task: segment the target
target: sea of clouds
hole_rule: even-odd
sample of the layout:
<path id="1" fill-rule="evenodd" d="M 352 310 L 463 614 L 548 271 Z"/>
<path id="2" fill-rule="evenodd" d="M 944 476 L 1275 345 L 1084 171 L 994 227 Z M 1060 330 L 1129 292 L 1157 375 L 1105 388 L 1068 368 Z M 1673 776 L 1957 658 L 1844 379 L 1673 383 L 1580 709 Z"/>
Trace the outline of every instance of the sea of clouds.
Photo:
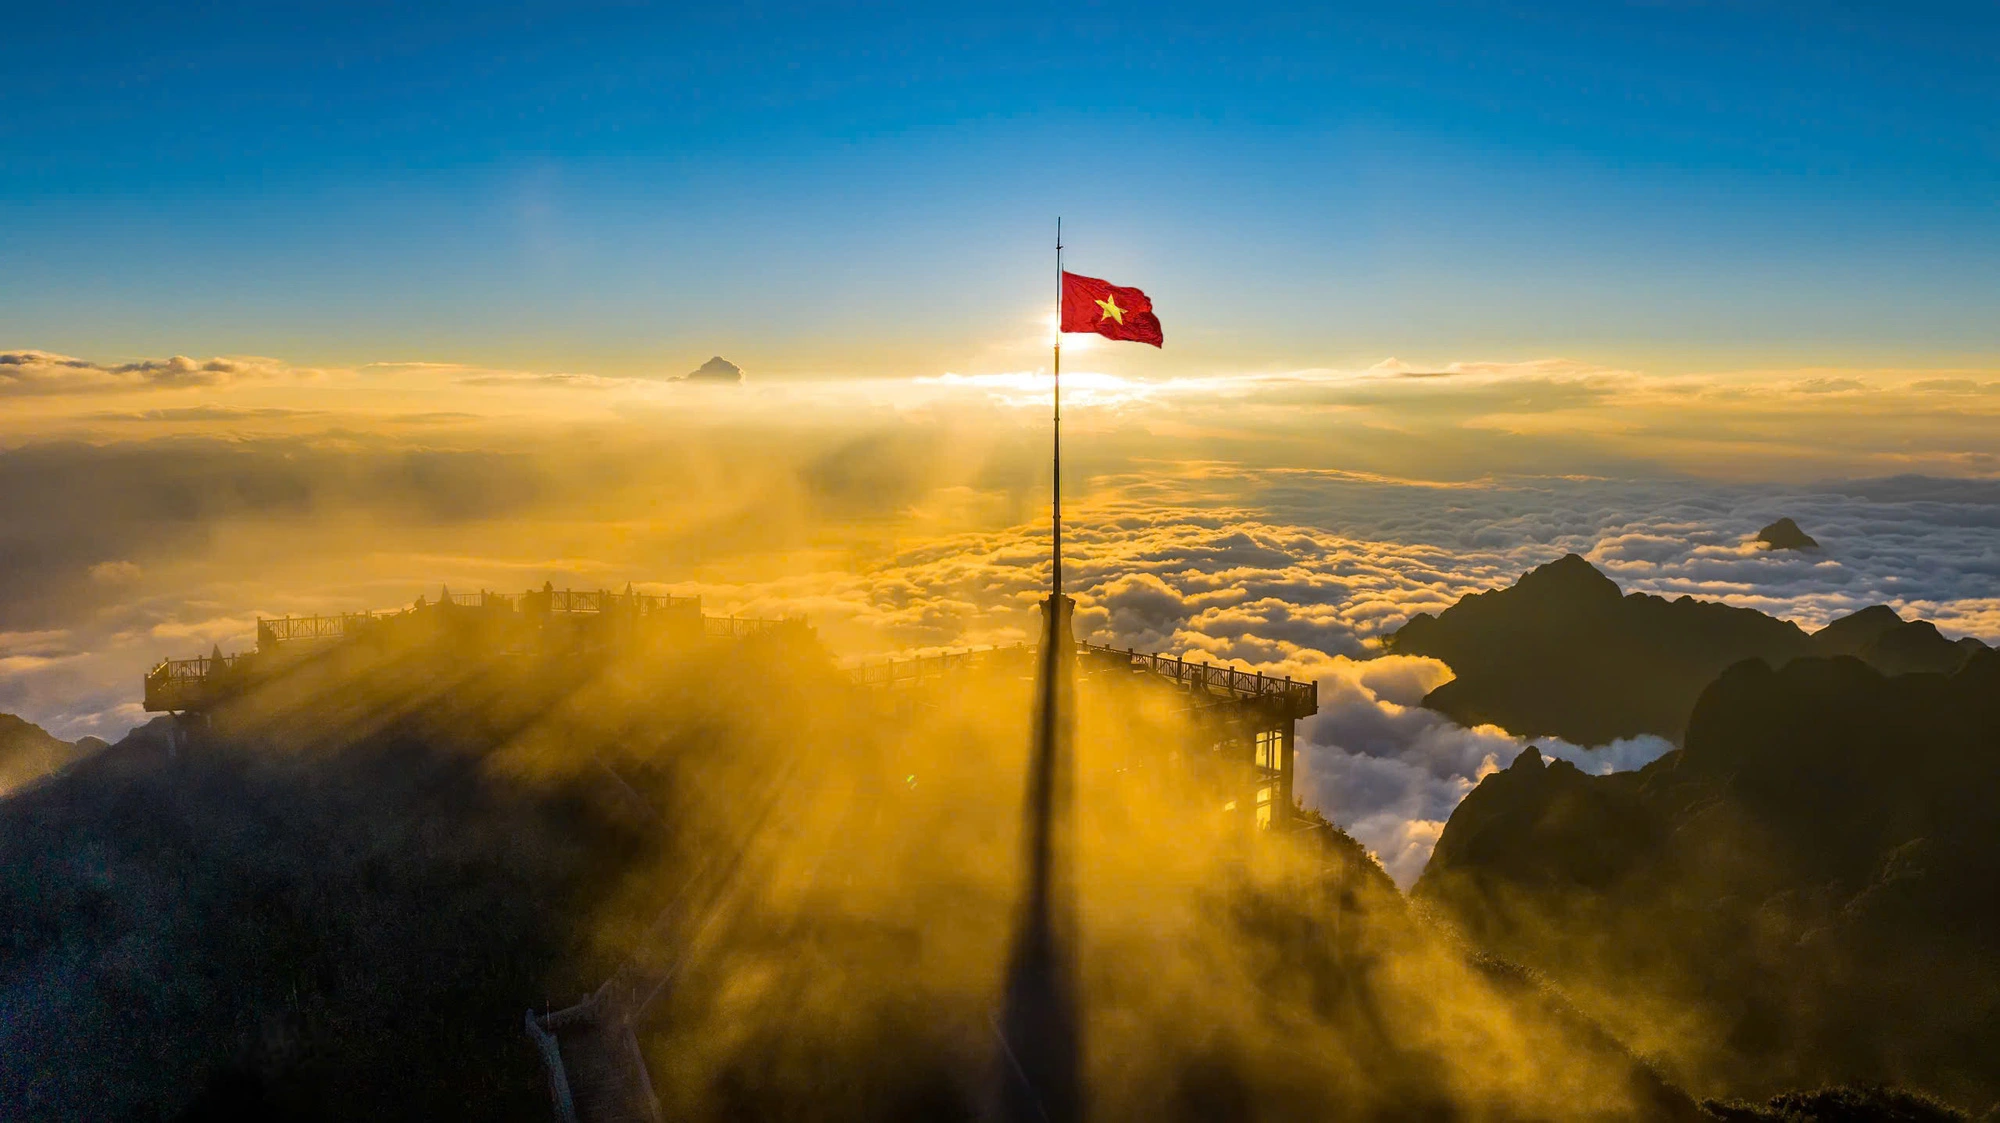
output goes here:
<path id="1" fill-rule="evenodd" d="M 835 656 L 851 661 L 1027 639 L 1049 574 L 1044 434 L 1032 377 L 1007 381 L 1019 403 L 981 387 L 935 386 L 901 405 L 881 387 L 765 386 L 698 398 L 655 385 L 586 395 L 573 388 L 504 391 L 452 382 L 397 412 L 355 414 L 318 382 L 235 359 L 102 365 L 26 351 L 9 355 L 11 390 L 49 409 L 0 453 L 0 705 L 65 736 L 116 736 L 141 721 L 139 678 L 159 658 L 250 647 L 257 616 L 391 607 L 454 588 L 623 587 L 701 594 L 711 612 L 808 615 Z M 1463 729 L 1418 704 L 1451 670 L 1434 660 L 1382 656 L 1379 639 L 1410 619 L 1576 551 L 1629 590 L 1723 600 L 1816 626 L 1878 602 L 1957 634 L 2000 642 L 2000 481 L 1947 477 L 1991 467 L 1988 385 L 1704 383 L 1693 387 L 1545 364 L 1518 371 L 1216 381 L 1193 388 L 1106 382 L 1104 404 L 1080 407 L 1065 546 L 1082 638 L 1193 656 L 1319 682 L 1322 712 L 1302 726 L 1301 793 L 1372 848 L 1402 884 L 1416 878 L 1451 810 L 1482 775 L 1509 763 L 1526 745 L 1500 728 Z M 1538 745 L 1595 772 L 1640 767 L 1671 747 L 1644 737 L 1608 746 Z M 1751 483 L 1767 464 L 1840 467 L 1833 437 L 1874 433 L 1852 456 L 1853 479 Z M 1825 548 L 1811 553 L 1761 551 L 1750 536 L 1781 515 L 1792 517 Z M 1729 456 L 1727 479 L 1692 471 L 1718 448 Z M 1880 468 L 1907 460 L 1939 474 L 1883 475 Z M 106 413 L 113 392 L 133 407 Z"/>
<path id="2" fill-rule="evenodd" d="M 1147 498 L 1109 501 L 1081 513 L 1067 569 L 1079 600 L 1078 627 L 1084 638 L 1142 649 L 1190 653 L 1319 682 L 1321 712 L 1302 726 L 1301 793 L 1372 848 L 1401 884 L 1415 880 L 1452 809 L 1484 774 L 1507 766 L 1528 743 L 1494 726 L 1465 729 L 1418 703 L 1452 673 L 1437 660 L 1380 654 L 1378 640 L 1418 612 L 1439 612 L 1465 594 L 1510 583 L 1529 568 L 1571 552 L 1583 554 L 1630 591 L 1721 600 L 1793 619 L 1809 630 L 1873 603 L 1936 621 L 1947 633 L 2000 641 L 2000 599 L 1992 596 L 2000 569 L 2000 486 L 1912 477 L 1774 490 L 1690 481 L 1518 480 L 1449 489 L 1284 473 L 1254 489 L 1255 506 L 1163 508 Z M 1006 590 L 1018 603 L 1034 596 L 1046 537 L 1025 527 L 1020 533 L 910 558 L 891 571 L 898 593 L 863 614 L 869 629 L 924 645 L 949 646 L 958 621 L 990 618 L 951 576 L 969 552 L 986 551 L 986 572 L 1018 570 Z M 1655 736 L 1595 747 L 1538 739 L 1542 752 L 1599 773 L 1641 767 L 1673 747 Z M 1756 530 L 1783 514 L 1797 518 L 1824 546 L 1819 552 L 1771 552 L 1753 543 Z"/>
<path id="3" fill-rule="evenodd" d="M 1081 638 L 1149 651 L 1164 650 L 1319 682 L 1322 711 L 1302 726 L 1299 793 L 1370 846 L 1400 883 L 1414 881 L 1452 809 L 1485 773 L 1507 766 L 1527 743 L 1496 727 L 1462 728 L 1418 703 L 1452 672 L 1437 660 L 1381 655 L 1378 640 L 1419 612 L 1439 612 L 1467 593 L 1508 584 L 1527 569 L 1572 551 L 1583 554 L 1629 590 L 1723 600 L 1794 619 L 1809 629 L 1876 602 L 1935 621 L 1949 634 L 2000 640 L 2000 485 L 1910 477 L 1777 489 L 1695 482 L 1522 479 L 1443 488 L 1291 471 L 1229 471 L 1225 499 L 1158 493 L 1158 481 L 1107 479 L 1071 511 L 1067 571 Z M 65 736 L 113 736 L 146 717 L 137 706 L 138 675 L 156 657 L 249 647 L 256 615 L 397 605 L 427 590 L 406 577 L 412 567 L 466 573 L 495 588 L 526 587 L 573 562 L 497 557 L 488 550 L 414 560 L 401 554 L 354 566 L 337 578 L 312 570 L 287 583 L 283 567 L 185 568 L 189 583 L 165 588 L 138 563 L 111 556 L 83 569 L 94 599 L 74 618 L 0 632 L 0 710 L 19 712 Z M 752 580 L 718 573 L 661 587 L 702 594 L 715 611 L 808 614 L 837 655 L 858 659 L 1027 639 L 1047 576 L 1048 529 L 1036 523 L 936 537 L 857 566 L 849 558 Z M 1599 747 L 1538 740 L 1542 751 L 1598 773 L 1641 766 L 1672 747 L 1654 737 Z M 1765 552 L 1749 538 L 1780 514 L 1793 517 L 1825 547 L 1819 552 Z M 577 585 L 593 585 L 601 573 L 573 572 Z"/>

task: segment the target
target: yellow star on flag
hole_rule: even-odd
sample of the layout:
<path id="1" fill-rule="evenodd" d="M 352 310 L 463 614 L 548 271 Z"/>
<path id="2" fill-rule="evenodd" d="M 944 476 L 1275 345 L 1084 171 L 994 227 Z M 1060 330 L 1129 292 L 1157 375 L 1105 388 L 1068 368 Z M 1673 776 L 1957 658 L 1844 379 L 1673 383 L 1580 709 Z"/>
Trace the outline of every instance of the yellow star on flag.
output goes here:
<path id="1" fill-rule="evenodd" d="M 1120 308 L 1115 301 L 1115 293 L 1106 298 L 1095 301 L 1104 310 L 1100 319 L 1111 319 L 1122 325 L 1124 309 Z"/>

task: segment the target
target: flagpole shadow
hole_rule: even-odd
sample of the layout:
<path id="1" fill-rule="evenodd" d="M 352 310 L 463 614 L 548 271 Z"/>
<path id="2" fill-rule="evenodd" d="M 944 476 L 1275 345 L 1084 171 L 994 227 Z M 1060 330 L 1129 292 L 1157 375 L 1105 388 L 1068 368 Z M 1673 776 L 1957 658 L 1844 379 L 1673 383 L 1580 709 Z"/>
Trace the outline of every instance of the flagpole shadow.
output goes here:
<path id="1" fill-rule="evenodd" d="M 1037 662 L 1033 741 L 1024 811 L 1026 879 L 1005 977 L 1004 1004 L 997 1026 L 1001 1039 L 1000 1117 L 1010 1123 L 1072 1123 L 1082 1117 L 1081 1052 L 1076 954 L 1076 906 L 1072 867 L 1074 764 L 1074 665 L 1071 627 L 1072 599 L 1055 592 L 1044 603 L 1044 630 Z"/>

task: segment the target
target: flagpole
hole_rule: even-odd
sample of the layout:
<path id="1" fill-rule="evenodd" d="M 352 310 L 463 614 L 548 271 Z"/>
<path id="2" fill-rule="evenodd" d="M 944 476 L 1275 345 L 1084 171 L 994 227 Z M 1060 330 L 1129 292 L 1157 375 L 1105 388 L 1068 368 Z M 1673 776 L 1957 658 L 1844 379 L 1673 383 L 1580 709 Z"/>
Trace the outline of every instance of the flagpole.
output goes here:
<path id="1" fill-rule="evenodd" d="M 1076 891 L 1071 870 L 1074 844 L 1074 657 L 1070 599 L 1062 594 L 1059 373 L 1061 322 L 1053 346 L 1055 367 L 1052 515 L 1052 591 L 1046 602 L 1035 680 L 1036 697 L 1024 801 L 1024 886 L 1005 974 L 1003 1006 L 995 1025 L 1005 1059 L 995 1115 L 1006 1123 L 1082 1123 L 1081 1043 L 1076 955 Z M 1062 245 L 1057 219 L 1058 316 L 1062 297 Z"/>
<path id="2" fill-rule="evenodd" d="M 1061 219 L 1059 215 L 1056 226 L 1057 297 L 1056 302 L 1057 324 L 1053 347 L 1053 443 L 1052 512 L 1053 594 L 1061 596 L 1063 588 L 1061 530 L 1060 455 L 1060 340 L 1062 332 L 1063 290 Z"/>

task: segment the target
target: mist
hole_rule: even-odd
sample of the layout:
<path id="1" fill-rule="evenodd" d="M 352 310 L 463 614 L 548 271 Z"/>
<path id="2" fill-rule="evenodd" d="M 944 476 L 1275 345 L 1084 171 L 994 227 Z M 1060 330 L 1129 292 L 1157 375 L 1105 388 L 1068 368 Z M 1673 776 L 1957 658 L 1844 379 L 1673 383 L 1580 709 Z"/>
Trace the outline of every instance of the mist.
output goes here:
<path id="1" fill-rule="evenodd" d="M 618 379 L 594 392 L 569 383 L 467 384 L 492 373 L 408 366 L 355 373 L 305 369 L 237 360 L 228 381 L 206 387 L 102 390 L 25 397 L 0 462 L 0 547 L 10 580 L 0 604 L 0 705 L 65 737 L 117 736 L 144 721 L 135 683 L 160 658 L 248 646 L 258 616 L 402 607 L 441 589 L 622 588 L 700 596 L 714 614 L 806 615 L 843 662 L 1021 641 L 1035 635 L 1034 598 L 1046 582 L 1044 395 L 1030 375 L 917 381 L 758 381 L 719 389 Z M 1374 662 L 1380 635 L 1569 550 L 1583 552 L 1629 589 L 1753 606 L 1813 626 L 1875 602 L 1935 620 L 1950 633 L 2000 638 L 2000 601 L 1990 597 L 1995 497 L 1977 481 L 1912 476 L 1812 483 L 1690 478 L 1661 463 L 1671 446 L 1603 439 L 1577 403 L 1612 402 L 1688 425 L 1710 399 L 1793 400 L 1830 424 L 1856 409 L 1932 409 L 1948 391 L 1883 377 L 1873 395 L 1698 382 L 1681 403 L 1648 382 L 1582 367 L 1528 364 L 1415 379 L 1396 372 L 1146 381 L 1085 375 L 1072 417 L 1072 556 L 1080 637 L 1316 680 L 1332 705 L 1304 731 L 1307 798 L 1353 831 L 1406 886 L 1419 874 L 1443 818 L 1486 769 L 1505 767 L 1526 742 L 1497 730 L 1463 730 L 1418 707 L 1408 692 L 1352 691 L 1349 663 Z M 1817 556 L 1760 552 L 1745 539 L 1781 512 L 1800 518 L 1828 547 Z M 1662 749 L 1652 743 L 1572 754 L 1589 770 L 1637 768 Z M 1521 423 L 1524 402 L 1562 436 L 1526 447 L 1495 434 Z M 1984 446 L 1940 430 L 1926 436 L 1961 459 Z M 1596 388 L 1551 396 L 1537 388 L 1553 378 Z M 1437 386 L 1484 387 L 1443 407 Z M 1761 438 L 1734 428 L 1747 457 Z"/>
<path id="2" fill-rule="evenodd" d="M 0 1119 L 766 1120 L 2000 1123 L 2000 337 L 1995 336 L 2000 25 L 1990 10 L 1752 4 L 848 6 L 525 5 L 44 5 L 8 15 L 0 212 Z"/>
<path id="3" fill-rule="evenodd" d="M 116 749 L 29 793 L 1 843 L 11 875 L 55 888 L 21 912 L 9 1005 L 28 1012 L 7 1034 L 9 1102 L 113 1114 L 251 1105 L 304 1118 L 445 1109 L 533 1119 L 548 1109 L 508 996 L 540 995 L 540 1010 L 571 1003 L 626 964 L 662 992 L 638 1036 L 660 1101 L 675 1117 L 972 1118 L 987 1110 L 1000 1061 L 993 1024 L 1020 881 L 1029 683 L 1026 651 L 1001 650 L 961 675 L 892 691 L 855 688 L 808 631 L 693 646 L 654 638 L 520 654 L 475 609 L 396 616 L 378 637 L 269 664 L 158 768 Z M 1325 824 L 1266 838 L 1221 806 L 1211 724 L 1182 694 L 1124 674 L 1090 673 L 1078 681 L 1074 820 L 1083 1080 L 1091 1116 L 1626 1117 L 1692 1107 L 1532 982 L 1490 970 L 1415 915 L 1363 849 Z M 394 1075 L 357 1084 L 341 1074 L 388 1064 Z M 124 825 L 92 844 L 110 815 Z"/>

